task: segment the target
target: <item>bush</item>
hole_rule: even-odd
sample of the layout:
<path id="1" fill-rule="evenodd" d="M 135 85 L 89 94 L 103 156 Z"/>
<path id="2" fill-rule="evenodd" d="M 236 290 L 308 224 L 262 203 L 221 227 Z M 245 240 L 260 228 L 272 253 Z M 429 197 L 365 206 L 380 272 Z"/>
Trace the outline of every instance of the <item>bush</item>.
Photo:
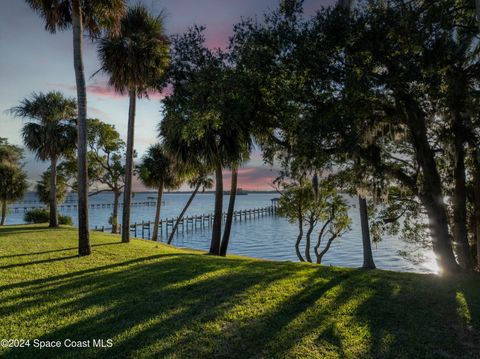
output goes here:
<path id="1" fill-rule="evenodd" d="M 32 209 L 34 210 L 27 211 L 24 216 L 24 221 L 28 223 L 44 223 L 49 221 L 49 211 L 45 209 Z"/>
<path id="2" fill-rule="evenodd" d="M 59 224 L 63 225 L 67 225 L 71 226 L 73 225 L 73 221 L 71 217 L 64 215 L 60 215 L 58 216 Z"/>
<path id="3" fill-rule="evenodd" d="M 45 209 L 34 209 L 25 213 L 24 217 L 24 221 L 28 223 L 44 223 L 49 222 L 49 211 Z M 63 215 L 58 215 L 59 224 L 64 225 L 73 225 L 73 222 L 71 217 Z"/>

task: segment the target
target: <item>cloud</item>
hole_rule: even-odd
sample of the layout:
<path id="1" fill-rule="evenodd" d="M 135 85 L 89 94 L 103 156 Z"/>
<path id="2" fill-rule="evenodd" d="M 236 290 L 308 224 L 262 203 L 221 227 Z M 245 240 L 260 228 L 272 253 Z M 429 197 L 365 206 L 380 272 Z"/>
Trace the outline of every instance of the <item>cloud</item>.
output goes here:
<path id="1" fill-rule="evenodd" d="M 116 91 L 111 87 L 107 85 L 96 84 L 92 84 L 87 86 L 87 94 L 95 95 L 99 97 L 103 97 L 114 100 L 122 99 L 126 99 L 129 95 L 126 93 L 122 94 Z"/>
<path id="2" fill-rule="evenodd" d="M 109 85 L 105 82 L 95 82 L 86 86 L 87 94 L 88 95 L 96 96 L 98 98 L 114 100 L 124 100 L 128 98 L 128 93 L 126 92 L 122 94 Z M 48 83 L 48 86 L 53 88 L 66 90 L 72 92 L 76 92 L 76 85 L 71 85 L 59 83 Z M 150 92 L 148 95 L 150 100 L 161 100 L 171 92 L 168 88 L 161 93 L 155 92 Z"/>
<path id="3" fill-rule="evenodd" d="M 261 167 L 255 167 L 243 167 L 238 170 L 238 187 L 248 190 L 268 190 L 272 189 L 272 185 L 273 181 L 277 178 L 279 174 L 277 169 L 273 168 Z M 224 170 L 224 185 L 226 189 L 230 186 L 231 176 L 231 170 Z"/>
<path id="4" fill-rule="evenodd" d="M 95 107 L 89 106 L 87 112 L 104 118 L 108 118 L 110 116 L 106 112 L 99 109 Z"/>

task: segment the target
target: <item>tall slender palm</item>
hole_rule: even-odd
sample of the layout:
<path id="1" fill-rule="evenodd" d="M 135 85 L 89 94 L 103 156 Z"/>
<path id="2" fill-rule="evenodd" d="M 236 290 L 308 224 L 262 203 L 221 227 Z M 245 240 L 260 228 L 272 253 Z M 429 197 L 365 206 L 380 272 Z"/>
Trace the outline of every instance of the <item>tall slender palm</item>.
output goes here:
<path id="1" fill-rule="evenodd" d="M 230 144 L 227 149 L 227 154 L 231 157 L 231 162 L 230 166 L 231 170 L 231 184 L 229 201 L 222 239 L 220 246 L 220 255 L 225 256 L 227 252 L 230 238 L 232 224 L 237 192 L 238 178 L 238 169 L 240 164 L 248 160 L 251 148 L 251 139 L 246 127 L 236 125 L 235 131 L 228 133 L 228 141 Z"/>
<path id="2" fill-rule="evenodd" d="M 202 166 L 210 168 L 215 174 L 215 200 L 211 242 L 209 253 L 219 255 L 222 241 L 223 193 L 223 169 L 227 166 L 231 167 L 233 163 L 240 163 L 239 157 L 248 136 L 244 136 L 244 128 L 248 128 L 252 106 L 250 101 L 241 100 L 245 97 L 238 82 L 239 77 L 232 66 L 233 62 L 226 53 L 220 51 L 214 52 L 207 48 L 201 28 L 195 27 L 173 41 L 172 60 L 168 81 L 174 90 L 164 101 L 164 118 L 161 125 L 161 134 L 170 152 L 181 162 L 194 160 Z M 235 190 L 232 198 L 230 209 L 234 206 Z"/>
<path id="3" fill-rule="evenodd" d="M 236 164 L 231 167 L 231 185 L 229 202 L 222 240 L 220 247 L 220 255 L 225 256 L 227 252 L 230 237 L 232 222 L 233 224 L 233 216 L 236 198 L 237 193 L 238 173 L 238 167 Z"/>
<path id="4" fill-rule="evenodd" d="M 156 210 L 152 240 L 157 242 L 158 238 L 158 228 L 159 226 L 163 189 L 175 189 L 179 187 L 179 183 L 178 179 L 175 175 L 172 160 L 165 152 L 165 150 L 161 144 L 157 144 L 149 147 L 146 154 L 142 159 L 142 162 L 138 168 L 139 177 L 145 186 L 153 188 L 157 188 L 158 193 Z"/>
<path id="5" fill-rule="evenodd" d="M 128 10 L 126 15 L 121 21 L 121 27 L 118 35 L 104 38 L 99 42 L 98 53 L 102 66 L 100 70 L 110 75 L 109 83 L 120 93 L 128 92 L 129 98 L 128 132 L 127 141 L 126 168 L 122 228 L 122 242 L 129 242 L 130 230 L 130 212 L 132 184 L 134 137 L 136 102 L 137 97 L 148 97 L 148 92 L 155 90 L 159 80 L 163 75 L 169 63 L 169 45 L 164 29 L 163 15 L 152 16 L 145 7 L 138 5 Z"/>
<path id="6" fill-rule="evenodd" d="M 184 120 L 173 111 L 176 111 L 170 107 L 174 105 L 175 100 L 172 96 L 164 100 L 164 118 L 160 125 L 160 133 L 168 150 L 177 161 L 181 163 L 186 163 L 193 168 L 199 169 L 203 168 L 209 171 L 215 172 L 215 196 L 214 215 L 212 227 L 212 237 L 209 253 L 217 255 L 220 253 L 223 200 L 223 169 L 225 157 L 223 152 L 222 139 L 216 126 L 208 124 L 202 127 L 200 136 L 187 137 L 184 133 L 186 124 Z M 195 120 L 191 117 L 189 121 Z"/>
<path id="7" fill-rule="evenodd" d="M 227 66 L 222 71 L 221 82 L 220 113 L 222 114 L 223 124 L 220 134 L 223 154 L 226 162 L 231 170 L 231 185 L 229 202 L 222 239 L 220 246 L 220 255 L 225 256 L 228 249 L 236 198 L 238 177 L 238 169 L 241 164 L 249 159 L 250 152 L 252 148 L 252 135 L 254 132 L 251 117 L 255 107 L 247 100 L 248 96 L 245 95 L 246 80 L 242 71 L 232 66 Z"/>
<path id="8" fill-rule="evenodd" d="M 76 131 L 73 119 L 76 117 L 76 105 L 75 100 L 66 98 L 59 92 L 53 91 L 46 93 L 35 93 L 29 98 L 22 100 L 19 106 L 14 107 L 10 110 L 16 116 L 33 120 L 33 122 L 27 122 L 22 129 L 22 134 L 23 140 L 27 148 L 34 152 L 39 159 L 43 161 L 50 160 L 50 200 L 49 204 L 50 210 L 49 227 L 58 227 L 57 198 L 56 190 L 57 188 L 57 165 L 58 161 L 61 157 L 70 153 L 75 149 L 75 143 Z"/>
<path id="9" fill-rule="evenodd" d="M 194 189 L 188 200 L 177 219 L 173 227 L 168 239 L 168 244 L 172 244 L 171 243 L 177 230 L 179 224 L 182 220 L 185 214 L 196 195 L 201 188 L 203 192 L 205 189 L 209 189 L 213 187 L 213 180 L 202 171 L 200 171 L 189 183 L 190 187 Z"/>
<path id="10" fill-rule="evenodd" d="M 79 240 L 79 255 L 89 255 L 91 251 L 89 236 L 88 197 L 87 145 L 87 106 L 86 85 L 83 61 L 83 37 L 85 28 L 93 39 L 105 29 L 114 32 L 118 29 L 119 22 L 125 11 L 125 0 L 65 0 L 61 1 L 41 0 L 26 0 L 30 7 L 44 19 L 46 30 L 52 33 L 61 30 L 72 28 L 73 36 L 73 55 L 77 94 L 78 118 L 77 126 L 78 146 L 78 214 Z"/>

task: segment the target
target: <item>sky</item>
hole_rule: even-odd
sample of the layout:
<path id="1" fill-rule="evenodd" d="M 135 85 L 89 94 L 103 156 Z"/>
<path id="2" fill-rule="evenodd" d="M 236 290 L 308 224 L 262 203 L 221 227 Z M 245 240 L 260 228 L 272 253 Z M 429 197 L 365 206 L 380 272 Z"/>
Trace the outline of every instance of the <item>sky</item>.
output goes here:
<path id="1" fill-rule="evenodd" d="M 25 120 L 12 117 L 8 109 L 17 105 L 19 101 L 35 92 L 56 90 L 60 91 L 66 96 L 75 98 L 76 93 L 73 66 L 72 35 L 71 30 L 51 34 L 45 30 L 43 20 L 32 11 L 23 0 L 0 0 L 0 137 L 6 137 L 12 143 L 22 146 L 20 132 Z M 181 34 L 194 24 L 206 26 L 206 44 L 211 48 L 226 46 L 234 24 L 246 17 L 256 17 L 261 20 L 263 12 L 277 8 L 279 0 L 139 0 L 155 14 L 166 10 L 166 30 L 168 35 Z M 128 98 L 117 93 L 108 86 L 106 76 L 101 75 L 91 76 L 100 66 L 96 56 L 96 45 L 86 39 L 84 49 L 84 61 L 87 84 L 88 117 L 98 118 L 115 126 L 125 141 L 127 132 Z M 147 99 L 138 100 L 135 133 L 135 147 L 140 158 L 150 145 L 158 141 L 157 134 L 157 126 L 162 119 L 161 110 L 161 94 L 156 94 Z M 277 170 L 264 164 L 260 150 L 256 149 L 252 154 L 251 160 L 243 165 L 239 172 L 239 187 L 250 190 L 270 190 L 272 181 L 277 175 Z M 34 153 L 25 152 L 25 167 L 32 185 L 49 165 L 35 159 Z M 331 5 L 335 0 L 305 0 L 304 9 L 307 15 L 312 14 L 323 6 Z M 225 187 L 229 186 L 230 179 L 229 172 L 225 171 Z M 133 189 L 137 191 L 145 189 L 137 180 Z"/>

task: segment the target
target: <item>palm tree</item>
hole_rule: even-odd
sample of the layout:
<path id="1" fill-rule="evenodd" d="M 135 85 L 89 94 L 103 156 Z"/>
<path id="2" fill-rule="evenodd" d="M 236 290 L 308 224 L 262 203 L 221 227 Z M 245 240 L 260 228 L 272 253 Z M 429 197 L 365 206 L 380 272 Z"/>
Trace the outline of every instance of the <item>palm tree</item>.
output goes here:
<path id="1" fill-rule="evenodd" d="M 220 255 L 225 256 L 227 252 L 231 230 L 232 223 L 237 191 L 238 173 L 238 165 L 233 165 L 231 169 L 231 183 L 230 196 L 225 225 L 222 240 L 220 247 Z"/>
<path id="2" fill-rule="evenodd" d="M 245 80 L 242 71 L 237 71 L 236 67 L 227 67 L 223 69 L 220 83 L 222 89 L 221 93 L 220 110 L 223 120 L 223 125 L 220 132 L 222 154 L 231 170 L 231 183 L 230 196 L 223 235 L 220 247 L 220 255 L 225 256 L 228 249 L 237 191 L 238 173 L 238 169 L 241 164 L 249 159 L 250 152 L 253 146 L 252 142 L 253 126 L 249 119 L 250 115 L 253 111 L 250 101 L 244 99 L 248 97 L 244 95 Z"/>
<path id="3" fill-rule="evenodd" d="M 61 157 L 70 154 L 75 148 L 75 143 L 76 131 L 73 119 L 76 117 L 76 105 L 75 100 L 66 98 L 59 92 L 53 91 L 46 93 L 34 93 L 30 98 L 26 98 L 21 101 L 20 105 L 12 108 L 11 112 L 16 116 L 33 120 L 32 122 L 27 122 L 22 129 L 22 134 L 23 140 L 27 148 L 35 153 L 38 159 L 42 161 L 50 160 L 50 210 L 49 227 L 58 227 L 57 198 L 57 165 L 58 161 Z"/>
<path id="4" fill-rule="evenodd" d="M 1 212 L 1 216 L 0 225 L 4 225 L 6 220 L 7 210 L 7 202 L 15 201 L 22 198 L 28 186 L 27 184 L 25 172 L 20 168 L 16 166 L 9 163 L 0 163 L 0 194 Z"/>
<path id="5" fill-rule="evenodd" d="M 6 138 L 0 137 L 0 163 L 8 163 L 13 164 L 18 166 L 23 155 L 23 151 L 20 147 L 10 144 Z"/>
<path id="6" fill-rule="evenodd" d="M 46 170 L 41 176 L 35 187 L 39 201 L 45 204 L 50 208 L 51 198 L 51 170 Z M 56 205 L 63 203 L 67 194 L 67 180 L 63 173 L 62 173 L 61 165 L 57 167 L 56 184 L 55 197 L 56 195 Z"/>
<path id="7" fill-rule="evenodd" d="M 182 220 L 185 214 L 196 195 L 201 188 L 203 192 L 205 189 L 209 189 L 213 187 L 213 180 L 202 171 L 199 171 L 197 175 L 195 176 L 193 180 L 189 181 L 190 187 L 194 189 L 187 202 L 177 219 L 171 232 L 168 239 L 168 244 L 171 244 L 172 241 L 177 229 L 179 224 Z"/>
<path id="8" fill-rule="evenodd" d="M 159 227 L 162 198 L 164 188 L 172 190 L 179 187 L 178 179 L 175 175 L 171 158 L 166 155 L 165 150 L 161 144 L 155 144 L 157 145 L 150 146 L 147 152 L 138 168 L 139 177 L 145 186 L 158 189 L 156 212 L 152 240 L 157 242 L 158 238 L 158 227 Z"/>
<path id="9" fill-rule="evenodd" d="M 234 211 L 237 192 L 238 176 L 238 170 L 239 164 L 248 160 L 252 145 L 250 136 L 247 127 L 236 125 L 235 128 L 233 124 L 227 127 L 231 130 L 228 133 L 223 135 L 228 135 L 227 142 L 230 144 L 227 149 L 227 153 L 231 160 L 231 185 L 229 202 L 223 234 L 222 240 L 220 246 L 220 255 L 225 256 L 227 252 L 228 248 Z M 234 132 L 230 132 L 233 128 Z"/>
<path id="10" fill-rule="evenodd" d="M 4 225 L 6 220 L 7 210 L 7 203 L 22 198 L 27 188 L 26 173 L 22 171 L 20 162 L 23 154 L 23 150 L 17 146 L 8 143 L 7 139 L 3 138 L 0 138 L 0 193 L 1 215 L 0 225 Z"/>
<path id="11" fill-rule="evenodd" d="M 249 118 L 254 112 L 251 102 L 245 99 L 242 83 L 238 81 L 244 77 L 237 74 L 228 55 L 220 51 L 215 52 L 206 48 L 202 28 L 194 27 L 182 36 L 173 40 L 172 61 L 168 81 L 175 91 L 164 100 L 164 118 L 161 125 L 161 134 L 168 149 L 179 162 L 193 162 L 193 169 L 196 165 L 195 162 L 215 173 L 215 200 L 211 242 L 209 254 L 220 255 L 222 236 L 223 201 L 224 196 L 223 185 L 223 168 L 234 167 L 241 163 L 242 155 L 250 142 L 248 130 L 250 122 Z M 233 190 L 230 203 L 230 218 L 233 214 L 236 191 Z M 225 247 L 228 243 L 229 230 L 227 231 Z M 227 222 L 227 229 L 232 224 Z"/>
<path id="12" fill-rule="evenodd" d="M 217 128 L 210 124 L 205 124 L 202 128 L 200 136 L 186 137 L 184 134 L 186 124 L 184 120 L 174 112 L 172 108 L 175 104 L 176 99 L 172 95 L 164 101 L 164 118 L 160 125 L 160 134 L 168 151 L 172 154 L 176 161 L 187 165 L 194 169 L 205 169 L 205 173 L 211 172 L 215 171 L 215 193 L 214 216 L 212 227 L 212 237 L 209 253 L 218 255 L 220 251 L 223 202 L 223 174 L 224 158 L 222 148 L 221 139 Z"/>
<path id="13" fill-rule="evenodd" d="M 109 84 L 121 93 L 129 92 L 129 104 L 128 129 L 123 213 L 122 228 L 122 242 L 129 242 L 130 230 L 130 210 L 132 186 L 134 139 L 135 116 L 136 106 L 136 97 L 148 97 L 148 92 L 155 90 L 169 63 L 169 44 L 164 30 L 163 13 L 156 17 L 151 15 L 145 7 L 138 5 L 128 10 L 126 15 L 121 21 L 121 27 L 118 35 L 102 39 L 98 48 L 98 53 L 102 66 L 100 70 L 110 75 Z"/>
<path id="14" fill-rule="evenodd" d="M 79 238 L 79 255 L 89 255 L 91 251 L 89 236 L 88 195 L 87 146 L 87 106 L 86 85 L 83 62 L 83 40 L 84 28 L 88 31 L 92 39 L 99 35 L 104 29 L 114 32 L 118 29 L 119 23 L 125 12 L 125 0 L 65 0 L 61 1 L 41 0 L 26 0 L 30 7 L 44 19 L 46 30 L 54 34 L 57 30 L 64 30 L 71 27 L 73 31 L 73 54 L 77 93 L 78 119 L 77 123 L 78 149 L 78 216 Z"/>

